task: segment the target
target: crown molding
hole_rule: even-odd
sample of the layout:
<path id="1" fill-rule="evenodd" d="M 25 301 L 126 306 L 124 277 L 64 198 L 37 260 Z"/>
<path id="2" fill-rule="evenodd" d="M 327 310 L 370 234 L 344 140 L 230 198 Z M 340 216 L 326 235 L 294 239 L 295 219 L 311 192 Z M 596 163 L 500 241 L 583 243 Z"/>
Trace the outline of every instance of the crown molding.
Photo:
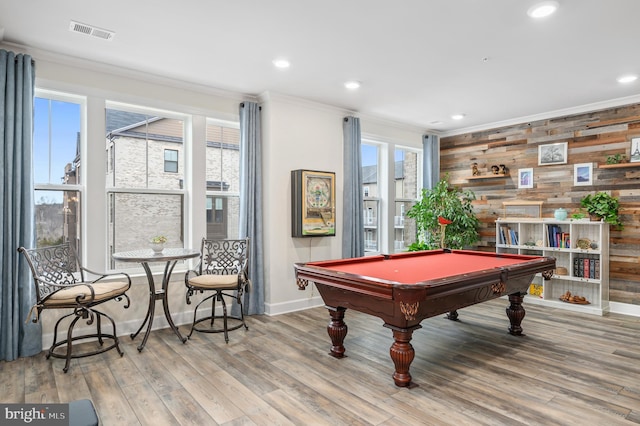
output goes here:
<path id="1" fill-rule="evenodd" d="M 483 131 L 511 126 L 529 122 L 556 118 L 586 113 L 638 103 L 640 103 L 640 95 L 633 95 L 626 97 L 592 103 L 579 106 L 526 116 L 481 125 L 442 132 L 441 137 L 455 136 L 470 133 Z"/>

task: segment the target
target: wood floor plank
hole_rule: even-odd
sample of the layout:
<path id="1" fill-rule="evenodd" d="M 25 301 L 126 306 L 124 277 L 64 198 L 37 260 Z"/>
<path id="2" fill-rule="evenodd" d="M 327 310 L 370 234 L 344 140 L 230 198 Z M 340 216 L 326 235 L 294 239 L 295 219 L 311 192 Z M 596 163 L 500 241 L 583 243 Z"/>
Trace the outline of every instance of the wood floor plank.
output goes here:
<path id="1" fill-rule="evenodd" d="M 344 318 L 349 330 L 345 342 L 347 357 L 338 360 L 328 354 L 331 342 L 326 329 L 330 318 L 325 307 L 276 316 L 252 316 L 247 319 L 250 329 L 232 331 L 226 344 L 222 334 L 195 333 L 184 345 L 169 328 L 153 331 L 142 353 L 136 350 L 141 338 L 120 337 L 124 357 L 113 351 L 72 361 L 69 373 L 63 373 L 64 360 L 45 358 L 44 354 L 0 364 L 0 402 L 54 403 L 87 398 L 93 401 L 103 425 L 303 425 L 368 425 L 387 426 L 403 424 L 452 425 L 607 425 L 640 425 L 640 318 L 612 314 L 601 317 L 525 303 L 524 336 L 516 337 L 507 333 L 506 300 L 499 299 L 460 310 L 460 321 L 450 321 L 441 315 L 424 321 L 411 340 L 416 355 L 410 369 L 416 388 L 396 388 L 391 377 L 395 368 L 388 352 L 394 337 L 378 318 L 348 310 Z"/>

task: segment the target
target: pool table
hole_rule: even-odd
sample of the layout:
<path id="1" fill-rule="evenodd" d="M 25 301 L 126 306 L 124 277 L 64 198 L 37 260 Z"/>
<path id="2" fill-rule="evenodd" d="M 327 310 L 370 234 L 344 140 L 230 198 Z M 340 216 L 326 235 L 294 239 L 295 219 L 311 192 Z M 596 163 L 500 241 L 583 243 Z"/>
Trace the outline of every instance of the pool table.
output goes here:
<path id="1" fill-rule="evenodd" d="M 390 349 L 390 355 L 395 367 L 393 378 L 396 385 L 400 387 L 412 386 L 409 369 L 415 355 L 411 342 L 413 330 L 421 328 L 421 320 L 448 312 L 447 318 L 454 320 L 458 318 L 458 309 L 507 295 L 510 303 L 505 312 L 510 321 L 509 332 L 513 335 L 522 335 L 521 321 L 526 315 L 521 303 L 535 274 L 555 269 L 555 258 L 461 250 L 444 249 L 345 259 L 298 263 L 294 265 L 298 287 L 303 291 L 310 281 L 315 284 L 330 314 L 330 321 L 327 329 L 332 343 L 330 354 L 338 359 L 345 355 L 344 340 L 347 334 L 347 326 L 344 321 L 345 311 L 349 308 L 381 318 L 384 322 L 384 326 L 392 330 L 394 341 Z"/>

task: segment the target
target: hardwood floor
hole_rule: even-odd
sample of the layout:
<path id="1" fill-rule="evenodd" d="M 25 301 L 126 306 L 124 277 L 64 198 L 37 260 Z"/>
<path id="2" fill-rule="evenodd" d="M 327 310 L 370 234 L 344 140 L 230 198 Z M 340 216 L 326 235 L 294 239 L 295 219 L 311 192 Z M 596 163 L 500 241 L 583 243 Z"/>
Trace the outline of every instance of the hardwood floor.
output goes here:
<path id="1" fill-rule="evenodd" d="M 348 310 L 345 319 L 349 329 L 345 342 L 348 357 L 338 360 L 328 355 L 330 341 L 325 328 L 330 318 L 324 307 L 275 317 L 257 316 L 248 317 L 249 331 L 232 331 L 228 345 L 221 334 L 196 333 L 185 345 L 168 329 L 152 332 L 143 353 L 136 350 L 139 339 L 120 338 L 125 354 L 122 358 L 115 351 L 74 361 L 67 375 L 62 372 L 64 360 L 45 359 L 44 354 L 1 364 L 0 402 L 63 402 L 87 398 L 94 402 L 102 425 L 342 425 L 608 425 L 640 424 L 640 318 L 612 314 L 602 317 L 526 305 L 527 314 L 523 322 L 525 337 L 514 337 L 507 333 L 506 301 L 501 299 L 459 310 L 461 322 L 453 322 L 438 316 L 424 321 L 412 338 L 416 356 L 411 366 L 412 380 L 420 386 L 410 389 L 397 388 L 392 381 L 393 364 L 388 353 L 393 337 L 377 318 Z"/>

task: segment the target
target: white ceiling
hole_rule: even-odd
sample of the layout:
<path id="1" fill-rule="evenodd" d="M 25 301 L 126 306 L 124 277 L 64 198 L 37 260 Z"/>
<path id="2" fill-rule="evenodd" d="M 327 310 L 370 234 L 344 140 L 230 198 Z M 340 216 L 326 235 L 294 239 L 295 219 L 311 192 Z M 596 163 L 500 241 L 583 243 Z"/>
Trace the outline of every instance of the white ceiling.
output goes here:
<path id="1" fill-rule="evenodd" d="M 340 107 L 361 115 L 378 117 L 449 134 L 500 122 L 524 120 L 554 112 L 629 102 L 640 94 L 640 80 L 624 86 L 615 80 L 622 73 L 640 73 L 640 0 L 559 0 L 560 8 L 554 15 L 535 22 L 525 12 L 537 0 L 217 0 L 112 0 L 101 2 L 82 0 L 0 0 L 0 41 L 63 54 L 189 82 L 251 95 L 272 92 L 303 98 Z M 71 20 L 116 32 L 112 42 L 68 31 Z M 284 56 L 292 62 L 288 70 L 275 69 L 271 60 Z M 345 90 L 343 83 L 351 78 L 363 82 L 358 91 Z M 467 115 L 462 121 L 453 121 L 449 115 L 460 112 Z"/>

